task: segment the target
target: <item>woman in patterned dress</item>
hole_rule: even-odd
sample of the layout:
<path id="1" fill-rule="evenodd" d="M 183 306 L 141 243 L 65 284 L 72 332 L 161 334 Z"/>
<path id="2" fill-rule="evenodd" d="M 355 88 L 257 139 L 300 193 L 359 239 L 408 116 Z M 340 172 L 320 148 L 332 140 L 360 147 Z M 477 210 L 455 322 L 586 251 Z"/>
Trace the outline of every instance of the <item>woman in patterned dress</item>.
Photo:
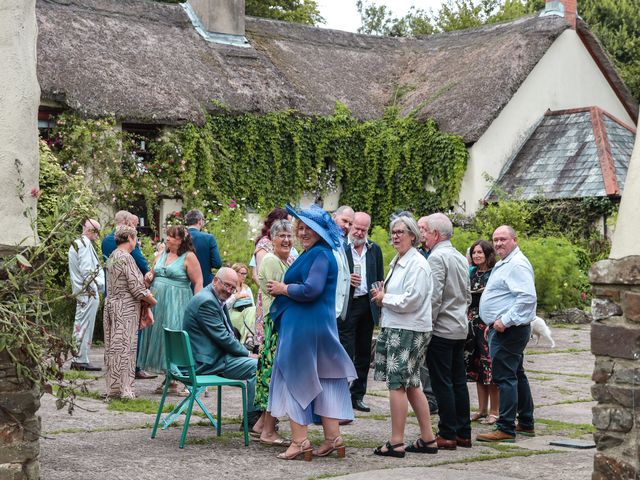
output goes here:
<path id="1" fill-rule="evenodd" d="M 488 343 L 484 334 L 487 327 L 479 316 L 479 305 L 480 299 L 496 261 L 495 252 L 491 243 L 484 240 L 478 240 L 470 248 L 473 269 L 470 274 L 470 282 L 472 297 L 472 302 L 468 309 L 468 319 L 474 331 L 474 337 L 475 347 L 472 354 L 467 362 L 467 380 L 476 383 L 479 403 L 479 411 L 471 415 L 471 422 L 480 420 L 482 424 L 493 425 L 497 421 L 499 413 L 499 394 L 497 386 L 492 382 L 492 369 Z"/>
<path id="2" fill-rule="evenodd" d="M 166 247 L 163 253 L 158 256 L 151 271 L 145 277 L 145 281 L 151 285 L 151 290 L 158 302 L 153 310 L 154 324 L 147 329 L 142 339 L 140 347 L 139 366 L 147 371 L 163 372 L 166 368 L 164 337 L 164 328 L 181 330 L 183 317 L 187 304 L 192 297 L 194 293 L 198 293 L 203 287 L 203 280 L 200 265 L 194 251 L 191 237 L 186 227 L 178 224 L 167 228 Z M 170 393 L 179 393 L 178 385 L 175 383 L 168 388 Z M 162 393 L 162 385 L 156 389 L 156 393 Z M 193 283 L 193 292 L 191 288 Z"/>
<path id="3" fill-rule="evenodd" d="M 106 368 L 107 399 L 120 398 L 135 398 L 134 387 L 137 341 L 141 307 L 155 305 L 156 300 L 145 286 L 143 278 L 133 258 L 130 254 L 136 246 L 137 236 L 135 228 L 128 226 L 119 226 L 115 232 L 115 241 L 117 246 L 108 260 L 108 271 L 107 294 L 104 307 L 103 321 L 105 346 L 104 361 Z"/>
<path id="4" fill-rule="evenodd" d="M 263 412 L 262 416 L 254 426 L 252 433 L 255 435 L 259 434 L 261 443 L 272 445 L 288 445 L 288 441 L 278 435 L 275 429 L 276 420 L 268 410 L 268 397 L 273 361 L 275 357 L 278 336 L 268 312 L 274 298 L 267 292 L 267 285 L 270 280 L 281 282 L 290 264 L 290 253 L 292 245 L 292 224 L 287 220 L 276 220 L 271 227 L 270 234 L 273 245 L 273 252 L 267 253 L 262 259 L 258 273 L 259 286 L 262 293 L 263 308 L 266 313 L 263 317 L 264 333 L 264 342 L 261 349 L 258 363 L 255 396 L 255 407 Z"/>
<path id="5" fill-rule="evenodd" d="M 256 240 L 255 250 L 252 258 L 250 264 L 253 269 L 253 278 L 255 283 L 259 285 L 258 273 L 261 262 L 265 255 L 273 251 L 273 245 L 270 234 L 271 227 L 273 223 L 279 220 L 289 220 L 289 215 L 285 209 L 279 208 L 274 208 L 267 216 L 265 220 L 260 234 Z M 258 292 L 256 302 L 256 317 L 255 326 L 256 340 L 257 344 L 261 345 L 264 340 L 263 316 L 269 311 L 263 307 L 262 294 L 262 288 Z M 290 265 L 297 256 L 297 252 L 292 247 L 292 254 L 293 258 L 289 263 Z"/>
<path id="6" fill-rule="evenodd" d="M 420 243 L 421 235 L 416 221 L 410 216 L 404 215 L 393 218 L 390 224 L 390 236 L 397 253 L 392 262 L 384 285 L 377 289 L 372 289 L 373 300 L 381 307 L 381 331 L 376 344 L 374 379 L 386 382 L 389 392 L 392 431 L 389 441 L 374 450 L 375 455 L 403 458 L 406 452 L 423 453 L 438 453 L 437 442 L 432 430 L 429 406 L 420 384 L 420 366 L 424 364 L 427 345 L 430 340 L 432 327 L 431 306 L 432 275 L 428 262 L 416 248 Z M 419 423 L 421 435 L 413 444 L 404 445 L 404 432 L 409 402 L 412 407 Z"/>

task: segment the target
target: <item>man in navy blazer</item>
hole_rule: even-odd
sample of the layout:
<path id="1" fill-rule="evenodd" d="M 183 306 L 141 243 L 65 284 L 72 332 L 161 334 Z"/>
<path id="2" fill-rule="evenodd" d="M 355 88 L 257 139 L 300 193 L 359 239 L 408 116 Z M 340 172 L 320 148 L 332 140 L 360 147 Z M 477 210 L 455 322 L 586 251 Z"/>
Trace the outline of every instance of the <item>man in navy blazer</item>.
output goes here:
<path id="1" fill-rule="evenodd" d="M 218 269 L 222 266 L 222 262 L 216 240 L 212 234 L 206 233 L 201 231 L 205 224 L 204 217 L 201 211 L 195 209 L 189 211 L 185 216 L 185 223 L 192 238 L 193 245 L 202 271 L 203 281 L 203 285 L 209 285 L 213 280 L 212 268 Z"/>
<path id="2" fill-rule="evenodd" d="M 189 335 L 191 347 L 195 363 L 196 373 L 204 375 L 209 374 L 219 375 L 226 378 L 240 380 L 247 380 L 247 392 L 248 412 L 255 412 L 254 402 L 257 362 L 257 356 L 251 353 L 235 338 L 225 301 L 235 292 L 238 280 L 237 273 L 229 267 L 219 269 L 212 283 L 206 286 L 190 300 L 186 308 L 183 319 L 183 328 Z M 256 415 L 248 415 L 250 419 Z"/>
<path id="3" fill-rule="evenodd" d="M 338 321 L 338 327 L 340 340 L 348 355 L 352 358 L 358 377 L 350 386 L 352 405 L 354 409 L 367 412 L 371 410 L 363 401 L 366 390 L 371 354 L 371 346 L 374 324 L 378 323 L 381 309 L 371 301 L 371 286 L 375 281 L 384 281 L 384 271 L 382 251 L 378 245 L 367 238 L 367 234 L 371 223 L 371 218 L 366 212 L 356 212 L 349 236 L 349 243 L 344 247 L 350 273 L 350 289 L 348 297 L 347 312 L 344 321 Z"/>

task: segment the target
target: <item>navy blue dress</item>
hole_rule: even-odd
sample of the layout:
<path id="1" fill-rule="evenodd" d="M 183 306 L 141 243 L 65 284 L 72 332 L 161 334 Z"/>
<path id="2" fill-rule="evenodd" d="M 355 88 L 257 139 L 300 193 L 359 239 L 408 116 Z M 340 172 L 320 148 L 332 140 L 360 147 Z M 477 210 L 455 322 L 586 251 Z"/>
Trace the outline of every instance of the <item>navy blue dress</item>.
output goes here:
<path id="1" fill-rule="evenodd" d="M 337 276 L 337 265 L 331 249 L 323 241 L 319 241 L 295 260 L 282 280 L 288 285 L 288 296 L 277 296 L 269 312 L 280 335 L 273 368 L 269 394 L 269 411 L 276 417 L 287 414 L 294 422 L 304 425 L 313 424 L 313 414 L 340 419 L 353 419 L 353 414 L 348 383 L 357 376 L 352 362 L 339 341 L 335 316 L 335 300 Z"/>

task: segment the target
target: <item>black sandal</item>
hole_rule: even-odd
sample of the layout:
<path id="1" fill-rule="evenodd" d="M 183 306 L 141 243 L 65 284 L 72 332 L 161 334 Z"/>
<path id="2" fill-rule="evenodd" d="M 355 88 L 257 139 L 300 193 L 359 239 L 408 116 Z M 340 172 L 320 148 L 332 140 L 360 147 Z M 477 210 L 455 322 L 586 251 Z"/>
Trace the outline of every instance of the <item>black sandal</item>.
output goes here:
<path id="1" fill-rule="evenodd" d="M 437 438 L 429 442 L 425 442 L 420 436 L 415 442 L 405 448 L 406 453 L 407 452 L 413 453 L 417 453 L 438 454 Z M 433 447 L 428 446 L 435 444 L 437 446 Z"/>
<path id="2" fill-rule="evenodd" d="M 375 449 L 373 453 L 379 456 L 385 456 L 399 458 L 405 458 L 405 451 L 399 451 L 394 449 L 404 446 L 404 443 L 394 444 L 396 445 L 391 445 L 389 441 L 384 446 L 380 446 Z M 381 449 L 384 447 L 388 450 L 384 451 Z"/>

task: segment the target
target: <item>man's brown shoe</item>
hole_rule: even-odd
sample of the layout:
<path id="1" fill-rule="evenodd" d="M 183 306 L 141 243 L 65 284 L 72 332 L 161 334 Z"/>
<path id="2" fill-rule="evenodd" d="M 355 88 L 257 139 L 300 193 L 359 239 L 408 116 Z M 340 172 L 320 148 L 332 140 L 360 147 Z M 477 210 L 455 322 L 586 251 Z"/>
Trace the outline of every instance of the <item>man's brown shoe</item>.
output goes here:
<path id="1" fill-rule="evenodd" d="M 510 435 L 497 429 L 491 432 L 483 434 L 479 434 L 476 436 L 476 440 L 482 442 L 504 442 L 511 443 L 515 442 L 515 436 Z"/>
<path id="2" fill-rule="evenodd" d="M 457 436 L 456 441 L 458 447 L 466 448 L 470 448 L 472 447 L 472 443 L 471 438 L 466 438 L 458 437 Z"/>
<path id="3" fill-rule="evenodd" d="M 456 450 L 457 446 L 457 444 L 456 440 L 451 440 L 443 438 L 444 437 L 437 436 L 436 439 L 438 448 L 444 450 Z"/>
<path id="4" fill-rule="evenodd" d="M 535 437 L 535 430 L 533 429 L 525 429 L 518 424 L 515 429 L 516 433 L 524 436 Z"/>

